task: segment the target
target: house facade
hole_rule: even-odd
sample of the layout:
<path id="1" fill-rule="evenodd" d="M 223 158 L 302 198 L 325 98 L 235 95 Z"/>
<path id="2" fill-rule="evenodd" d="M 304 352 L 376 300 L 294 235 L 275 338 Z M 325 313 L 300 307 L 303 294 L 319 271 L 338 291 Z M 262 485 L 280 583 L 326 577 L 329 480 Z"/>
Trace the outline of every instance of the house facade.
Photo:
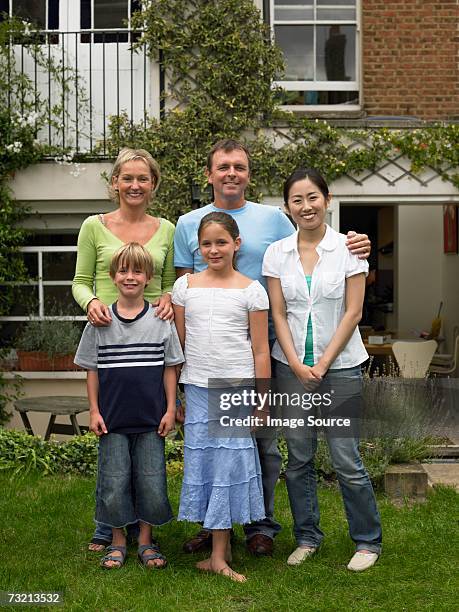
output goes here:
<path id="1" fill-rule="evenodd" d="M 280 101 L 287 110 L 349 128 L 386 126 L 390 129 L 412 130 L 432 122 L 456 122 L 459 118 L 459 46 L 458 29 L 459 1 L 450 0 L 254 0 L 285 56 L 285 74 L 275 83 L 284 89 Z M 11 183 L 16 199 L 25 202 L 31 211 L 24 224 L 31 231 L 25 256 L 35 283 L 27 289 L 37 298 L 37 316 L 45 316 L 48 297 L 72 304 L 70 289 L 78 229 L 87 215 L 110 210 L 103 173 L 110 169 L 106 146 L 108 117 L 123 112 L 134 122 L 142 121 L 146 114 L 160 119 L 171 108 L 162 95 L 169 86 L 159 64 L 148 57 L 145 49 L 134 53 L 131 44 L 139 35 L 130 29 L 130 17 L 142 4 L 135 0 L 0 0 L 0 12 L 35 21 L 43 31 L 43 43 L 49 54 L 77 70 L 85 93 L 74 92 L 66 97 L 66 122 L 38 135 L 52 144 L 70 146 L 77 152 L 87 152 L 87 160 L 79 164 L 50 160 L 17 173 Z M 329 223 L 342 231 L 353 229 L 369 233 L 374 249 L 370 265 L 376 272 L 379 307 L 373 313 L 372 325 L 397 330 L 406 337 L 414 330 L 428 329 L 442 300 L 445 344 L 441 350 L 450 350 L 450 336 L 455 325 L 459 325 L 459 255 L 444 253 L 443 226 L 444 206 L 459 204 L 459 190 L 430 167 L 413 175 L 409 161 L 401 156 L 382 162 L 378 168 L 358 176 L 345 175 L 331 185 L 334 194 Z M 25 73 L 34 76 L 39 92 L 52 98 L 60 95 L 57 86 L 44 71 L 35 70 L 33 59 L 16 44 L 16 59 Z M 11 314 L 2 321 L 4 329 L 14 330 L 31 314 L 18 303 Z M 280 194 L 266 197 L 265 204 L 281 205 Z M 281 125 L 278 138 L 288 137 Z M 85 320 L 75 305 L 72 313 Z"/>

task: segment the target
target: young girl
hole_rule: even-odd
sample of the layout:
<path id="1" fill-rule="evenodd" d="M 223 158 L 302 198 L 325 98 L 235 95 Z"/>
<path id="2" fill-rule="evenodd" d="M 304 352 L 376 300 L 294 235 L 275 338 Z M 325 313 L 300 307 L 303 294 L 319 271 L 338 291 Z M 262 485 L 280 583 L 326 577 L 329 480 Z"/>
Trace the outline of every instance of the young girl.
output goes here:
<path id="1" fill-rule="evenodd" d="M 361 400 L 361 363 L 368 358 L 357 328 L 361 315 L 368 264 L 350 253 L 345 245 L 346 236 L 338 233 L 324 222 L 330 196 L 326 182 L 316 170 L 299 168 L 284 183 L 284 198 L 288 211 L 299 228 L 296 234 L 272 244 L 264 254 L 263 273 L 268 279 L 268 287 L 277 340 L 273 348 L 273 357 L 277 360 L 276 377 L 293 387 L 298 381 L 309 387 L 323 384 L 317 391 L 323 391 L 325 385 L 333 392 L 339 388 L 340 399 L 351 405 Z M 381 525 L 372 486 L 359 454 L 358 439 L 350 433 L 343 437 L 343 430 L 338 434 L 324 428 L 333 464 L 340 484 L 351 536 L 356 546 L 356 552 L 348 565 L 349 570 L 361 571 L 371 567 L 377 560 L 381 547 Z M 288 565 L 298 565 L 316 551 L 323 537 L 319 524 L 314 458 L 317 442 L 315 430 L 299 436 L 287 435 L 288 459 L 286 478 L 290 503 L 294 520 L 294 532 L 298 547 L 288 558 Z"/>
<path id="2" fill-rule="evenodd" d="M 185 362 L 180 381 L 185 384 L 186 408 L 185 431 L 185 469 L 178 519 L 204 523 L 204 528 L 212 530 L 212 552 L 209 558 L 196 564 L 199 569 L 218 573 L 240 582 L 246 581 L 246 577 L 232 570 L 228 564 L 231 560 L 230 529 L 234 523 L 244 524 L 264 518 L 265 514 L 259 462 L 256 446 L 250 433 L 244 437 L 222 438 L 209 436 L 208 427 L 209 379 L 249 379 L 270 377 L 270 361 L 267 324 L 268 298 L 265 290 L 258 281 L 253 281 L 235 270 L 235 257 L 241 243 L 238 226 L 231 216 L 222 212 L 213 212 L 203 217 L 198 230 L 199 247 L 208 268 L 200 273 L 184 275 L 176 281 L 172 296 L 177 330 L 185 351 Z"/>

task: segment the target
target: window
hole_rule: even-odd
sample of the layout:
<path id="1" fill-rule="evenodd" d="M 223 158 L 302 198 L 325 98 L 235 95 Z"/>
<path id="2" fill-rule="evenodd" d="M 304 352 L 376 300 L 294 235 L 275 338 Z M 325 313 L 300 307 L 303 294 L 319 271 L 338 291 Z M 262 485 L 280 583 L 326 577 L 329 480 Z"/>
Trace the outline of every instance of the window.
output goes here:
<path id="1" fill-rule="evenodd" d="M 0 0 L 0 21 L 2 18 L 2 14 L 6 14 L 10 16 L 14 16 L 31 22 L 37 25 L 39 29 L 46 30 L 53 30 L 59 28 L 59 0 Z"/>
<path id="2" fill-rule="evenodd" d="M 110 30 L 125 30 L 129 28 L 130 18 L 132 13 L 141 9 L 140 0 L 80 0 L 80 21 L 81 29 L 103 30 L 105 33 L 94 34 L 94 42 L 128 42 L 128 34 L 123 32 L 110 32 Z M 90 42 L 90 35 L 82 35 L 82 42 Z"/>
<path id="3" fill-rule="evenodd" d="M 66 243 L 76 243 L 77 235 L 69 236 L 55 235 L 49 235 L 38 241 L 47 243 L 54 242 L 62 246 L 30 246 L 22 248 L 23 257 L 30 279 L 28 283 L 14 283 L 14 301 L 10 313 L 6 316 L 0 316 L 1 327 L 0 332 L 0 341 L 3 346 L 14 346 L 15 338 L 22 329 L 25 322 L 29 321 L 31 317 L 39 319 L 49 318 L 57 320 L 64 320 L 73 319 L 81 321 L 86 321 L 84 314 L 73 299 L 71 291 L 71 287 L 75 269 L 77 247 Z M 0 285 L 0 291 L 4 291 L 5 287 Z"/>
<path id="4" fill-rule="evenodd" d="M 329 107 L 346 109 L 355 108 L 359 103 L 359 77 L 358 0 L 271 0 L 271 18 L 275 40 L 284 53 L 285 71 L 283 80 L 276 83 L 283 89 L 282 104 L 321 107 L 325 110 Z"/>

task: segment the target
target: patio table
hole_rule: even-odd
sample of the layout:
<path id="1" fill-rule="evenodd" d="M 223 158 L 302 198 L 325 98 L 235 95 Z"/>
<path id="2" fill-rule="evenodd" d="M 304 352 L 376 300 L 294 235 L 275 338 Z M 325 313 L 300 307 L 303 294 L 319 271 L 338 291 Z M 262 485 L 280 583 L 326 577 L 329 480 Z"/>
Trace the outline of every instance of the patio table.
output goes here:
<path id="1" fill-rule="evenodd" d="M 88 410 L 88 401 L 86 397 L 70 396 L 41 396 L 39 397 L 32 397 L 16 400 L 14 405 L 15 410 L 19 412 L 26 430 L 29 435 L 35 435 L 34 433 L 27 414 L 30 411 L 36 412 L 49 413 L 50 417 L 44 439 L 49 440 L 51 433 L 55 433 L 69 435 L 80 435 L 89 429 L 79 425 L 76 416 L 79 414 Z M 71 424 L 55 423 L 56 416 L 69 416 Z"/>
<path id="2" fill-rule="evenodd" d="M 392 347 L 392 343 L 378 344 L 370 344 L 366 341 L 364 341 L 364 346 L 366 350 L 369 355 L 386 357 L 393 356 Z"/>

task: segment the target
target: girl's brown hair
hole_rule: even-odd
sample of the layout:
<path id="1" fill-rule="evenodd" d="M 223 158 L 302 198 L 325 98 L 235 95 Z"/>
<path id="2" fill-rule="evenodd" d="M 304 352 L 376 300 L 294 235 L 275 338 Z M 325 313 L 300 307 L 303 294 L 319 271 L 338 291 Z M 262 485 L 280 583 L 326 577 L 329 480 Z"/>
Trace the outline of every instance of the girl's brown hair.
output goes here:
<path id="1" fill-rule="evenodd" d="M 233 240 L 235 240 L 240 237 L 239 227 L 232 216 L 223 212 L 211 212 L 204 216 L 201 220 L 198 230 L 198 242 L 201 242 L 202 233 L 206 226 L 212 223 L 215 223 L 220 225 L 226 230 Z M 236 269 L 236 259 L 237 253 L 235 252 L 233 256 L 233 268 Z"/>

